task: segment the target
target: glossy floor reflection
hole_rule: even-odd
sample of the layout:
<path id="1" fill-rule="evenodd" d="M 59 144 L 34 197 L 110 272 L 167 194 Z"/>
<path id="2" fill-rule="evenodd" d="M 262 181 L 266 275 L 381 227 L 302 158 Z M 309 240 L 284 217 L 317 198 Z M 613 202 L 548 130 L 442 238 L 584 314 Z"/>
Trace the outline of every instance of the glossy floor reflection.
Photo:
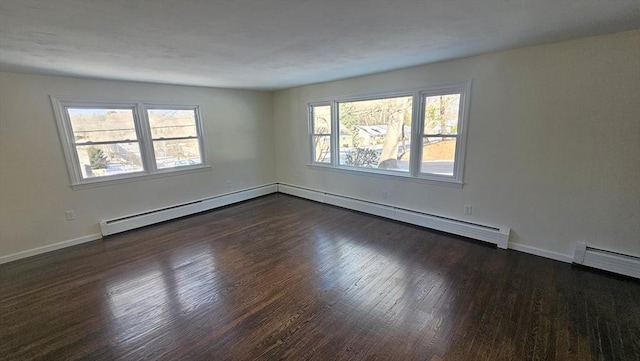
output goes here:
<path id="1" fill-rule="evenodd" d="M 74 359 L 257 360 L 301 359 L 316 360 L 601 360 L 634 360 L 640 356 L 640 286 L 636 280 L 619 278 L 512 251 L 499 250 L 489 245 L 283 195 L 272 195 L 226 208 L 118 235 L 106 239 L 0 266 L 0 360 L 70 360 Z"/>

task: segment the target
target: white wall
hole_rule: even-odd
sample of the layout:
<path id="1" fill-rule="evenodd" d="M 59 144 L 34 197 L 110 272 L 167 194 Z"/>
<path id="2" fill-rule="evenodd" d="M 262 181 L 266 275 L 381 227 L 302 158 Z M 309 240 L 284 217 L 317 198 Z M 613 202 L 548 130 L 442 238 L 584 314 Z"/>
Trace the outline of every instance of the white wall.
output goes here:
<path id="1" fill-rule="evenodd" d="M 345 80 L 279 91 L 274 96 L 277 178 L 281 182 L 484 224 L 512 227 L 511 242 L 562 254 L 571 254 L 577 241 L 619 252 L 640 254 L 640 30 L 490 54 Z M 473 78 L 464 184 L 462 189 L 402 180 L 344 173 L 307 167 L 308 151 L 306 103 L 326 97 L 409 89 L 434 85 L 463 82 Z M 462 209 L 465 204 L 473 205 L 473 216 L 465 216 Z M 380 197 L 381 190 L 389 193 L 385 202 Z"/>
<path id="2" fill-rule="evenodd" d="M 16 74 L 0 73 L 0 257 L 98 233 L 98 221 L 277 181 L 490 225 L 512 227 L 511 242 L 569 255 L 576 240 L 620 252 L 640 254 L 640 30 L 492 54 L 271 93 Z M 406 89 L 446 83 L 458 83 L 473 78 L 464 188 L 460 189 L 404 180 L 342 173 L 308 167 L 306 102 L 326 97 Z M 201 104 L 207 134 L 209 171 L 72 191 L 48 95 L 120 100 L 181 101 Z M 64 210 L 75 210 L 78 218 L 72 222 L 65 221 Z M 473 216 L 463 215 L 464 204 L 473 204 Z M 388 191 L 388 200 L 380 200 L 380 191 Z M 232 180 L 232 189 L 227 188 L 226 180 Z"/>
<path id="3" fill-rule="evenodd" d="M 0 257 L 89 235 L 99 233 L 99 220 L 130 214 L 274 182 L 275 176 L 272 112 L 272 94 L 264 92 L 229 90 L 43 76 L 0 73 Z M 92 99 L 173 102 L 188 102 L 200 105 L 208 142 L 207 158 L 213 167 L 207 171 L 72 191 L 55 122 L 49 95 L 82 97 Z M 65 220 L 65 210 L 76 210 L 77 220 L 70 222 Z M 227 187 L 227 180 L 232 181 L 232 188 Z"/>

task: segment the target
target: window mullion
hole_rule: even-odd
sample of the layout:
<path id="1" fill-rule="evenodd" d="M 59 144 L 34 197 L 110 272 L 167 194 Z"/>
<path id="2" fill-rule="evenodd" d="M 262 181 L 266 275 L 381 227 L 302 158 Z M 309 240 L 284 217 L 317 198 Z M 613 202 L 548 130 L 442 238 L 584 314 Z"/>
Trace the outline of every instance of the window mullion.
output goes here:
<path id="1" fill-rule="evenodd" d="M 339 165 L 340 150 L 339 147 L 339 137 L 340 133 L 339 122 L 338 105 L 337 101 L 331 101 L 331 137 L 330 139 L 332 152 L 331 153 L 331 163 L 334 167 Z"/>
<path id="2" fill-rule="evenodd" d="M 316 157 L 314 146 L 314 134 L 315 136 L 314 127 L 315 127 L 314 120 L 314 106 L 308 106 L 307 109 L 308 128 L 309 148 L 310 154 L 309 158 L 311 163 L 315 163 Z"/>
<path id="3" fill-rule="evenodd" d="M 141 150 L 141 156 L 145 169 L 148 174 L 154 173 L 158 170 L 156 165 L 151 135 L 147 113 L 145 105 L 139 102 L 136 106 L 136 129 Z"/>
<path id="4" fill-rule="evenodd" d="M 202 122 L 202 116 L 199 105 L 193 108 L 194 113 L 196 130 L 197 134 L 199 154 L 200 156 L 200 160 L 202 164 L 206 164 L 207 160 L 207 151 L 205 148 L 205 133 L 204 126 Z M 155 156 L 154 161 L 155 163 Z"/>
<path id="5" fill-rule="evenodd" d="M 415 92 L 413 97 L 412 108 L 412 141 L 410 147 L 411 152 L 410 171 L 411 176 L 414 177 L 418 175 L 420 171 L 420 166 L 421 162 L 423 145 L 422 130 L 424 126 L 424 97 L 419 92 Z"/>
<path id="6" fill-rule="evenodd" d="M 458 113 L 459 115 L 459 119 L 457 131 L 458 136 L 456 139 L 456 147 L 454 163 L 454 178 L 461 183 L 463 180 L 464 162 L 466 143 L 466 131 L 469 107 L 469 100 L 471 88 L 471 80 L 460 90 L 460 100 Z"/>

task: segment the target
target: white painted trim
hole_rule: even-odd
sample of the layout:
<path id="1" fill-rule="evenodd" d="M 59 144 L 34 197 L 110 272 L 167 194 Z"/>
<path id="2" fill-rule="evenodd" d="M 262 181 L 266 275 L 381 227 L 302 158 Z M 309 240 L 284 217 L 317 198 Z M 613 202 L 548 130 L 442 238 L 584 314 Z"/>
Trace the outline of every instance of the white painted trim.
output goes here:
<path id="1" fill-rule="evenodd" d="M 465 161 L 467 132 L 472 81 L 470 78 L 466 83 L 455 85 L 430 88 L 420 91 L 418 102 L 419 105 L 416 131 L 413 135 L 414 139 L 418 139 L 418 146 L 412 147 L 412 151 L 416 156 L 411 158 L 415 160 L 414 169 L 415 173 L 413 176 L 436 181 L 457 183 L 462 185 Z M 456 136 L 456 144 L 454 164 L 454 172 L 453 176 L 446 176 L 429 173 L 420 172 L 421 162 L 423 155 L 424 145 L 423 141 L 424 137 L 425 119 L 425 98 L 431 96 L 436 96 L 442 94 L 455 94 L 460 93 L 460 98 L 458 124 L 458 132 Z"/>
<path id="2" fill-rule="evenodd" d="M 319 202 L 355 210 L 404 222 L 441 230 L 450 233 L 462 235 L 470 238 L 484 240 L 473 234 L 466 233 L 462 234 L 465 231 L 448 228 L 446 229 L 430 227 L 428 221 L 424 220 L 423 214 L 410 210 L 406 210 L 394 207 L 337 195 L 331 195 L 321 191 L 317 190 L 279 183 L 278 188 L 279 192 Z M 500 228 L 500 235 L 503 237 L 496 241 L 489 241 L 504 249 L 510 249 L 567 263 L 572 263 L 574 259 L 572 255 L 550 251 L 526 245 L 508 242 L 508 235 L 509 228 Z M 450 221 L 442 220 L 446 222 L 454 223 L 455 219 Z M 481 232 L 479 237 L 484 237 Z M 388 211 L 393 208 L 395 211 Z"/>
<path id="3" fill-rule="evenodd" d="M 167 177 L 177 176 L 195 173 L 211 171 L 212 167 L 208 165 L 196 165 L 192 166 L 179 167 L 184 169 L 165 171 L 160 171 L 151 174 L 133 175 L 125 176 L 127 177 L 109 179 L 107 180 L 99 179 L 96 181 L 90 180 L 80 184 L 71 185 L 71 189 L 76 190 L 80 190 L 114 185 L 142 181 Z"/>
<path id="4" fill-rule="evenodd" d="M 234 192 L 219 195 L 204 199 L 204 204 L 209 208 L 190 213 L 183 213 L 172 218 L 175 218 L 208 210 L 228 205 L 250 199 L 277 192 L 278 191 L 277 182 L 269 184 Z M 33 256 L 69 247 L 87 242 L 98 240 L 103 237 L 101 234 L 97 233 L 84 236 L 74 239 L 60 242 L 19 252 L 3 256 L 0 256 L 0 264 L 6 263 Z M 160 219 L 159 222 L 166 220 L 172 219 L 171 217 L 166 219 Z M 186 204 L 192 204 L 195 202 L 190 202 Z M 186 208 L 192 210 L 195 208 Z M 112 232 L 111 234 L 118 232 Z"/>
<path id="5" fill-rule="evenodd" d="M 100 227 L 103 236 L 106 236 L 150 225 L 189 215 L 202 212 L 273 193 L 279 191 L 276 183 L 234 192 L 214 196 L 168 207 L 146 211 L 141 213 L 130 215 L 126 215 L 113 219 L 100 221 Z"/>
<path id="6" fill-rule="evenodd" d="M 353 173 L 362 173 L 366 175 L 380 175 L 408 179 L 416 179 L 431 182 L 436 184 L 451 183 L 455 187 L 463 188 L 463 177 L 465 162 L 467 133 L 472 80 L 470 79 L 464 83 L 441 85 L 413 89 L 346 96 L 338 96 L 307 102 L 307 127 L 308 157 L 310 166 L 318 166 L 318 169 L 338 169 Z M 386 99 L 394 97 L 412 97 L 412 133 L 411 154 L 417 155 L 412 157 L 408 172 L 404 172 L 374 168 L 354 167 L 340 164 L 339 158 L 340 146 L 339 148 L 340 128 L 338 109 L 339 103 Z M 420 172 L 420 161 L 424 145 L 423 141 L 424 117 L 424 98 L 430 96 L 450 93 L 459 93 L 461 98 L 459 107 L 458 132 L 456 136 L 456 145 L 453 176 L 449 176 L 430 173 Z M 331 163 L 319 163 L 314 160 L 312 107 L 331 105 L 331 133 L 329 134 L 331 142 Z"/>
<path id="7" fill-rule="evenodd" d="M 587 245 L 583 242 L 580 242 L 576 243 L 573 260 L 574 263 L 581 264 L 584 262 L 585 254 L 587 249 Z"/>
<path id="8" fill-rule="evenodd" d="M 313 163 L 306 166 L 313 170 L 318 170 L 327 171 L 356 176 L 365 177 L 374 177 L 394 181 L 411 182 L 421 184 L 426 184 L 449 187 L 452 188 L 463 188 L 464 184 L 449 180 L 439 180 L 431 179 L 419 176 L 413 177 L 409 173 L 404 174 L 400 172 L 384 171 L 372 171 L 365 168 L 359 169 L 353 167 L 341 166 L 337 166 L 335 167 L 329 164 L 324 165 L 319 163 Z"/>
<path id="9" fill-rule="evenodd" d="M 514 243 L 510 243 L 508 248 L 518 251 L 538 256 L 555 260 L 567 263 L 572 263 L 573 259 L 573 256 L 569 254 L 564 254 L 556 252 L 546 250 L 522 244 Z"/>
<path id="10" fill-rule="evenodd" d="M 354 209 L 362 212 L 376 215 L 408 223 L 419 225 L 428 228 L 433 228 L 419 220 L 421 214 L 411 210 L 406 210 L 388 206 L 385 207 L 396 209 L 396 213 L 416 214 L 418 218 L 412 220 L 403 215 L 393 215 L 382 209 L 385 205 L 334 195 L 328 195 L 324 192 L 318 190 L 279 183 L 278 188 L 279 192 L 323 203 L 327 203 L 345 208 Z M 574 259 L 572 255 L 564 254 L 522 244 L 508 242 L 508 234 L 506 231 L 510 228 L 500 228 L 502 239 L 493 243 L 504 249 L 509 249 L 567 263 L 572 263 Z M 475 235 L 460 234 L 469 238 L 477 239 Z M 449 233 L 459 234 L 457 231 L 452 231 L 439 229 Z"/>
<path id="11" fill-rule="evenodd" d="M 333 164 L 333 160 L 335 152 L 333 150 L 334 148 L 333 143 L 334 137 L 332 133 L 334 130 L 332 127 L 330 133 L 323 135 L 325 136 L 329 136 L 330 144 L 330 163 L 324 163 L 315 161 L 316 154 L 313 140 L 314 136 L 318 136 L 321 134 L 317 134 L 313 131 L 315 130 L 314 119 L 314 107 L 327 106 L 330 108 L 330 126 L 333 127 L 332 121 L 333 117 L 334 108 L 332 102 L 321 102 L 319 103 L 309 103 L 307 107 L 308 128 L 309 140 L 309 146 L 310 164 L 314 164 L 321 165 L 330 166 Z"/>
<path id="12" fill-rule="evenodd" d="M 91 100 L 72 97 L 58 97 L 50 95 L 51 102 L 58 131 L 69 174 L 71 187 L 74 190 L 121 183 L 126 182 L 151 179 L 155 177 L 176 174 L 184 174 L 193 171 L 208 170 L 212 167 L 207 163 L 208 145 L 200 106 L 192 104 L 188 105 L 170 103 L 121 101 L 97 100 Z M 107 109 L 112 108 L 131 109 L 137 138 L 136 140 L 131 140 L 131 143 L 137 143 L 140 148 L 140 154 L 143 170 L 136 172 L 99 177 L 83 179 L 77 148 L 74 144 L 74 136 L 69 115 L 64 107 L 86 107 L 93 106 Z M 155 158 L 147 111 L 149 109 L 182 109 L 194 111 L 200 154 L 201 164 L 192 166 L 158 169 Z"/>
<path id="13" fill-rule="evenodd" d="M 48 245 L 35 248 L 15 253 L 0 257 L 0 264 L 6 263 L 33 256 L 69 247 L 88 242 L 93 241 L 99 240 L 103 237 L 98 233 L 81 237 Z"/>
<path id="14" fill-rule="evenodd" d="M 211 207 L 194 213 L 223 206 L 277 192 L 341 207 L 355 210 L 388 218 L 431 228 L 418 220 L 408 220 L 403 213 L 410 213 L 419 218 L 421 214 L 410 210 L 406 210 L 382 204 L 331 194 L 317 190 L 280 183 L 273 183 L 257 187 L 220 195 L 205 199 L 207 205 Z M 502 248 L 506 248 L 567 263 L 574 263 L 574 256 L 546 250 L 526 245 L 515 243 L 508 243 L 509 228 L 500 228 L 499 232 L 502 238 L 497 241 L 493 242 Z M 100 234 L 92 234 L 86 236 L 15 253 L 0 257 L 0 264 L 6 263 L 48 252 L 103 238 Z M 446 232 L 457 234 L 457 233 L 444 230 Z M 474 236 L 467 236 L 474 239 Z M 184 205 L 193 204 L 191 202 Z"/>
<path id="15" fill-rule="evenodd" d="M 506 227 L 498 227 L 482 225 L 424 213 L 416 211 L 359 199 L 324 192 L 281 183 L 277 186 L 279 192 L 296 196 L 316 201 L 383 217 L 421 226 L 496 244 L 500 248 L 507 249 L 508 243 L 510 232 L 510 228 Z"/>
<path id="16" fill-rule="evenodd" d="M 574 263 L 624 275 L 640 279 L 640 256 L 631 254 L 625 254 L 587 246 L 584 242 L 577 242 L 573 260 Z"/>
<path id="17" fill-rule="evenodd" d="M 396 210 L 392 207 L 376 203 L 358 200 L 359 199 L 348 198 L 341 196 L 329 194 L 325 194 L 325 203 L 343 208 L 355 210 L 361 212 L 378 216 L 390 219 L 397 219 Z"/>
<path id="18" fill-rule="evenodd" d="M 293 186 L 281 183 L 278 183 L 278 192 L 291 195 L 298 197 L 303 198 L 322 203 L 325 203 L 325 196 L 322 192 L 314 190 L 298 187 Z"/>

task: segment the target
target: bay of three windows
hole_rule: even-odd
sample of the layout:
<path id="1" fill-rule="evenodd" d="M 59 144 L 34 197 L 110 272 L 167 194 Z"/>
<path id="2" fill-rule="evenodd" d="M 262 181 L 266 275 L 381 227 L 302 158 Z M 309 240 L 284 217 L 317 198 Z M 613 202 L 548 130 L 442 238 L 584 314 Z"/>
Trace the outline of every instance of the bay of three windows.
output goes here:
<path id="1" fill-rule="evenodd" d="M 461 183 L 462 179 L 470 83 L 458 85 L 425 89 L 403 93 L 386 94 L 364 97 L 335 99 L 308 104 L 311 164 L 355 171 L 360 171 Z"/>

